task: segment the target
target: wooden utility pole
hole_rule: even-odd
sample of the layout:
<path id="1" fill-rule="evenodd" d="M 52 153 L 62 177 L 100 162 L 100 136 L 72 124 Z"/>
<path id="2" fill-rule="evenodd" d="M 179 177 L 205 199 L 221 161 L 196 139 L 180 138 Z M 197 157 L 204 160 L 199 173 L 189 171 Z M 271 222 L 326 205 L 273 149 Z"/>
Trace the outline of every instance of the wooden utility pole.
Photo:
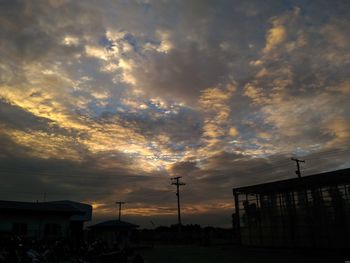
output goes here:
<path id="1" fill-rule="evenodd" d="M 119 205 L 119 213 L 118 220 L 121 221 L 121 207 L 124 203 L 125 205 L 125 202 L 117 202 L 115 203 Z"/>
<path id="2" fill-rule="evenodd" d="M 298 176 L 300 179 L 301 177 L 300 164 L 299 163 L 301 162 L 305 163 L 305 160 L 300 160 L 296 158 L 291 158 L 291 160 L 296 162 L 297 166 L 297 170 L 295 172 Z"/>
<path id="3" fill-rule="evenodd" d="M 179 187 L 182 185 L 185 185 L 185 183 L 179 181 L 179 180 L 181 177 L 179 176 L 177 177 L 171 178 L 172 182 L 172 185 L 176 185 L 177 189 L 176 195 L 177 197 L 178 209 L 178 229 L 180 233 L 181 231 L 181 221 L 180 204 L 180 191 Z"/>

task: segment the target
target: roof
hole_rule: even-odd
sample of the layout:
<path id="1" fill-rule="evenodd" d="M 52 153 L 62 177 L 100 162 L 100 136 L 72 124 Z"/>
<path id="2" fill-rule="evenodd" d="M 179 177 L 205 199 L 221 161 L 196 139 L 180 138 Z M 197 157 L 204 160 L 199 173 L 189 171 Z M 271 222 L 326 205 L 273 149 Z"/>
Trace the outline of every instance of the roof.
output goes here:
<path id="1" fill-rule="evenodd" d="M 296 189 L 301 189 L 319 187 L 332 185 L 336 185 L 346 183 L 350 183 L 350 168 L 345 169 L 316 174 L 299 178 L 295 178 L 278 181 L 248 186 L 236 188 L 232 188 L 234 193 L 262 193 L 279 192 L 290 191 Z"/>
<path id="2" fill-rule="evenodd" d="M 57 204 L 62 204 L 69 205 L 83 212 L 82 214 L 75 214 L 71 216 L 70 220 L 75 221 L 90 221 L 92 217 L 92 205 L 68 200 L 63 200 L 59 201 L 52 201 L 48 203 Z"/>
<path id="3" fill-rule="evenodd" d="M 31 202 L 26 202 L 10 201 L 0 200 L 0 211 L 11 211 L 20 212 L 51 213 L 56 213 L 72 215 L 77 214 L 83 214 L 84 212 L 68 204 L 63 204 L 48 202 L 39 202 L 35 203 Z"/>
<path id="4" fill-rule="evenodd" d="M 115 220 L 108 220 L 110 221 L 105 221 L 98 223 L 94 225 L 89 226 L 88 228 L 95 229 L 100 229 L 102 228 L 107 229 L 105 228 L 114 229 L 127 228 L 132 229 L 130 228 L 135 228 L 139 227 L 138 225 L 123 221 Z"/>

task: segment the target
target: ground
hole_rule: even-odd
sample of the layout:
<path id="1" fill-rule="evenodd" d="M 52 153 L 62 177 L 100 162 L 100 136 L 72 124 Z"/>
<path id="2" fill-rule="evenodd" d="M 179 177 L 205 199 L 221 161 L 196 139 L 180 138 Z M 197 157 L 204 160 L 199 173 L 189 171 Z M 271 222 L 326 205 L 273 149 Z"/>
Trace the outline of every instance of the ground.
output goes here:
<path id="1" fill-rule="evenodd" d="M 157 246 L 156 248 L 143 250 L 141 254 L 144 256 L 148 263 L 194 263 L 198 262 L 203 263 L 226 263 L 230 262 L 249 263 L 265 262 L 270 263 L 292 263 L 296 262 L 300 263 L 304 262 L 311 263 L 334 263 L 339 262 L 343 263 L 350 259 L 340 255 L 339 253 L 312 252 L 305 252 L 289 250 L 241 248 L 229 246 L 221 247 L 180 246 Z"/>

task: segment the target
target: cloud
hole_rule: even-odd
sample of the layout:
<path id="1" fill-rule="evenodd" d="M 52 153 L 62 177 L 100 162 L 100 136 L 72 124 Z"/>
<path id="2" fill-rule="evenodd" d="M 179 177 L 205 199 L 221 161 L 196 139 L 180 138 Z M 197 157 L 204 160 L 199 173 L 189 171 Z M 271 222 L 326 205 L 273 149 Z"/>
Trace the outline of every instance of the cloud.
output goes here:
<path id="1" fill-rule="evenodd" d="M 195 173 L 199 170 L 198 169 L 196 161 L 179 161 L 181 162 L 177 162 L 172 165 L 171 164 L 170 170 L 172 174 L 177 175 L 179 176 L 184 175 L 188 176 L 190 174 Z"/>
<path id="2" fill-rule="evenodd" d="M 97 218 L 112 218 L 115 211 L 115 199 L 126 200 L 125 216 L 148 225 L 150 219 L 159 218 L 159 222 L 173 222 L 176 209 L 174 190 L 168 177 L 179 174 L 187 184 L 183 188 L 185 222 L 219 223 L 225 225 L 232 211 L 231 187 L 293 177 L 294 165 L 289 159 L 295 155 L 308 159 L 302 170 L 307 174 L 348 166 L 349 118 L 349 62 L 349 1 L 326 1 L 308 2 L 294 0 L 288 3 L 273 1 L 217 1 L 102 1 L 81 2 L 63 1 L 5 1 L 0 11 L 0 42 L 2 59 L 0 63 L 0 164 L 0 176 L 6 184 L 1 198 L 28 200 L 42 199 L 44 191 L 49 199 L 69 198 L 94 203 Z"/>
<path id="3" fill-rule="evenodd" d="M 267 53 L 272 52 L 272 51 L 286 40 L 288 36 L 287 30 L 285 26 L 286 23 L 290 24 L 291 23 L 299 16 L 300 12 L 300 8 L 295 7 L 297 8 L 294 8 L 293 12 L 288 12 L 285 14 L 281 16 L 271 18 L 271 22 L 272 26 L 269 30 L 266 37 L 266 45 L 264 49 L 263 48 L 263 53 Z"/>
<path id="4" fill-rule="evenodd" d="M 285 28 L 281 25 L 274 25 L 274 27 L 270 29 L 267 38 L 267 43 L 265 49 L 264 47 L 264 52 L 269 52 L 275 47 L 279 44 L 283 43 L 286 38 L 287 33 L 286 32 Z"/>
<path id="5" fill-rule="evenodd" d="M 220 77 L 224 76 L 227 71 L 226 66 L 221 63 L 215 56 L 200 51 L 197 45 L 191 45 L 181 50 L 172 50 L 163 55 L 163 53 L 151 54 L 148 58 L 146 64 L 141 64 L 132 71 L 136 79 L 136 85 L 141 87 L 144 91 L 152 96 L 161 94 L 165 99 L 176 98 L 187 103 L 192 103 L 198 98 L 200 91 L 214 85 L 220 81 Z"/>
<path id="6" fill-rule="evenodd" d="M 295 8 L 294 10 L 272 18 L 272 25 L 267 35 L 266 46 L 262 51 L 261 58 L 250 64 L 258 70 L 258 74 L 246 84 L 243 90 L 245 96 L 249 97 L 262 115 L 265 123 L 275 128 L 271 131 L 275 134 L 275 145 L 283 145 L 283 149 L 293 148 L 294 144 L 289 143 L 291 139 L 301 145 L 313 145 L 317 144 L 329 147 L 328 141 L 334 141 L 335 133 L 327 133 L 326 123 L 331 123 L 336 119 L 348 118 L 343 114 L 349 110 L 343 102 L 344 97 L 339 94 L 346 91 L 345 65 L 349 62 L 340 55 L 344 52 L 339 46 L 339 41 L 331 42 L 323 37 L 335 23 L 334 21 L 311 28 L 306 25 L 304 19 L 301 15 L 303 9 Z M 277 41 L 273 36 L 273 30 L 282 25 L 286 34 L 278 31 L 282 35 L 277 34 Z M 337 26 L 336 33 L 342 40 L 345 32 L 341 26 Z M 331 59 L 323 50 L 327 50 L 333 54 Z M 348 139 L 342 134 L 344 140 Z M 339 105 L 336 109 L 333 105 Z M 336 145 L 331 143 L 333 148 Z M 340 64 L 344 67 L 339 68 Z"/>

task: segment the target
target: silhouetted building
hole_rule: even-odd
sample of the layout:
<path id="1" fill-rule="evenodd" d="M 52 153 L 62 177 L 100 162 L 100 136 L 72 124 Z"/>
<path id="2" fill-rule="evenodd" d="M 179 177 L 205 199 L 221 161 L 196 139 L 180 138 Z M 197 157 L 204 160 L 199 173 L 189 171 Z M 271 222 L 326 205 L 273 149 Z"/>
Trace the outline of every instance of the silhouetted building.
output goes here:
<path id="1" fill-rule="evenodd" d="M 34 203 L 30 202 L 4 201 L 0 201 L 0 235 L 17 235 L 25 238 L 40 239 L 52 239 L 72 237 L 75 238 L 80 238 L 83 230 L 83 222 L 91 220 L 91 214 L 92 208 L 90 205 L 69 201 L 43 202 Z"/>
<path id="2" fill-rule="evenodd" d="M 140 226 L 130 223 L 124 221 L 114 220 L 110 220 L 108 221 L 101 222 L 94 225 L 89 226 L 90 231 L 89 235 L 92 239 L 101 240 L 107 244 L 110 248 L 114 246 L 118 246 L 121 248 L 130 245 L 134 231 Z"/>
<path id="3" fill-rule="evenodd" d="M 350 248 L 350 169 L 344 169 L 325 173 L 250 186 L 233 189 L 235 204 L 236 225 L 241 244 L 252 246 L 283 247 L 318 248 Z"/>
<path id="4" fill-rule="evenodd" d="M 54 201 L 49 203 L 56 204 L 60 204 L 69 205 L 84 213 L 75 214 L 71 215 L 69 223 L 69 230 L 70 236 L 73 241 L 80 242 L 83 240 L 84 236 L 84 223 L 88 221 L 91 221 L 92 215 L 92 206 L 88 204 L 67 200 L 64 200 L 60 201 Z"/>

